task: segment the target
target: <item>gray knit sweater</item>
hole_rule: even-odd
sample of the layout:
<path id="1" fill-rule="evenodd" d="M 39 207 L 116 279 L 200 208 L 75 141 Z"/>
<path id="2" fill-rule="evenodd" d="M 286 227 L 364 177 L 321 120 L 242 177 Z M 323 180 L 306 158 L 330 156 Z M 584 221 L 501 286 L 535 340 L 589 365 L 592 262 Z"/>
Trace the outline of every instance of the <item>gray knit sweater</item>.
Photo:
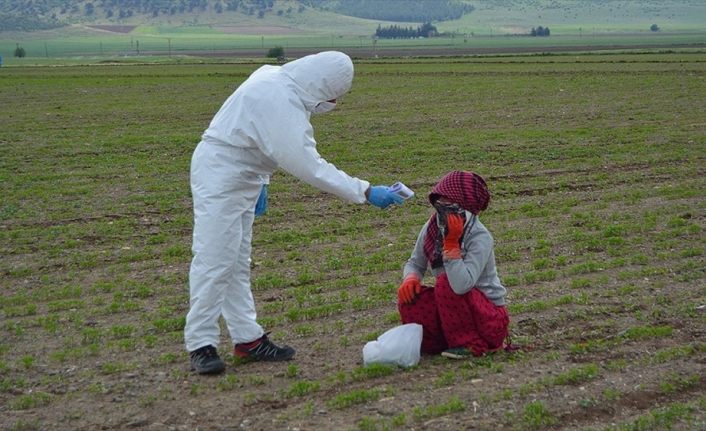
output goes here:
<path id="1" fill-rule="evenodd" d="M 484 293 L 488 299 L 497 305 L 505 305 L 506 289 L 501 283 L 496 270 L 494 251 L 494 242 L 491 234 L 475 215 L 467 211 L 466 226 L 471 225 L 462 238 L 461 251 L 462 259 L 444 259 L 442 267 L 431 270 L 434 277 L 446 271 L 451 287 L 455 293 L 461 295 L 468 292 L 475 287 Z M 429 221 L 421 229 L 411 256 L 404 266 L 403 278 L 415 272 L 422 279 L 429 265 L 428 261 L 424 252 L 424 242 Z"/>

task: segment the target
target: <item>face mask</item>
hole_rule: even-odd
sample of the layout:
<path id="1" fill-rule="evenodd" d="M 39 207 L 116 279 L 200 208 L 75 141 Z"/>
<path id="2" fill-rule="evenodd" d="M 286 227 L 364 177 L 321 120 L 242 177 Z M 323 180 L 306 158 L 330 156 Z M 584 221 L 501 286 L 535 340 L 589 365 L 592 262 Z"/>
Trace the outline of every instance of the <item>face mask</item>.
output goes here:
<path id="1" fill-rule="evenodd" d="M 332 110 L 336 107 L 336 103 L 334 102 L 324 101 L 326 102 L 321 102 L 317 104 L 314 108 L 313 113 L 317 114 L 324 113 L 328 112 Z"/>
<path id="2" fill-rule="evenodd" d="M 465 222 L 465 210 L 455 203 L 453 204 L 445 204 L 441 203 L 437 200 L 433 205 L 437 212 L 437 219 L 441 228 L 442 236 L 447 224 L 446 219 L 449 214 L 458 214 L 462 216 Z"/>

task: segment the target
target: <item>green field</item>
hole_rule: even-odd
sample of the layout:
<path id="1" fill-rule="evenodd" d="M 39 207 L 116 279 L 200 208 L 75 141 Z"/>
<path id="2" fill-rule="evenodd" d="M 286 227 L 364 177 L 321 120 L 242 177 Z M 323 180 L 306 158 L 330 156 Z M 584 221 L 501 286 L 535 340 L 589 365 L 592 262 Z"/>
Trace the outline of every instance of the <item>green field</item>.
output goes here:
<path id="1" fill-rule="evenodd" d="M 262 28 L 263 34 L 231 34 L 215 32 L 206 27 L 191 28 L 192 32 L 184 32 L 177 28 L 158 30 L 154 28 L 137 29 L 128 34 L 110 33 L 93 33 L 78 29 L 16 34 L 0 34 L 0 52 L 6 65 L 25 65 L 60 58 L 108 58 L 119 57 L 142 58 L 151 56 L 208 55 L 223 51 L 247 51 L 237 56 L 264 57 L 270 48 L 280 46 L 287 50 L 302 48 L 314 49 L 365 50 L 361 54 L 375 53 L 381 56 L 396 56 L 399 49 L 435 49 L 439 55 L 460 55 L 469 50 L 514 50 L 518 52 L 529 50 L 539 52 L 557 49 L 580 51 L 601 49 L 630 48 L 636 49 L 662 47 L 667 50 L 676 46 L 702 48 L 706 45 L 706 30 L 683 32 L 662 32 L 654 33 L 644 30 L 639 32 L 609 33 L 591 30 L 581 34 L 569 32 L 563 34 L 555 32 L 552 37 L 530 37 L 502 35 L 460 35 L 456 37 L 442 37 L 426 39 L 384 39 L 374 40 L 368 35 L 350 35 L 337 33 L 323 34 L 278 35 L 267 34 L 268 28 Z M 14 58 L 14 50 L 18 45 L 26 50 L 26 58 Z"/>
<path id="2" fill-rule="evenodd" d="M 43 64 L 52 59 L 80 58 L 103 59 L 161 56 L 220 56 L 262 58 L 271 47 L 282 46 L 286 50 L 307 49 L 334 49 L 350 51 L 362 57 L 416 55 L 399 49 L 435 49 L 438 55 L 465 55 L 496 50 L 522 52 L 604 50 L 634 48 L 703 48 L 706 44 L 706 3 L 700 0 L 494 0 L 471 2 L 476 9 L 456 20 L 433 22 L 443 36 L 428 39 L 376 40 L 372 38 L 378 26 L 398 25 L 404 27 L 418 27 L 421 23 L 403 23 L 357 18 L 305 7 L 299 13 L 299 3 L 286 0 L 278 0 L 261 19 L 240 12 L 216 13 L 211 7 L 201 12 L 154 16 L 138 15 L 123 19 L 106 19 L 104 12 L 90 17 L 79 13 L 60 16 L 70 25 L 52 30 L 29 32 L 0 32 L 0 52 L 6 65 Z M 530 30 L 539 26 L 551 28 L 551 37 L 526 37 Z M 135 27 L 127 33 L 118 33 L 119 29 L 99 28 L 105 25 Z M 13 55 L 17 45 L 25 49 L 28 58 L 18 59 Z M 654 23 L 660 28 L 657 33 L 649 29 Z"/>
<path id="3" fill-rule="evenodd" d="M 349 173 L 376 183 L 404 182 L 418 193 L 413 202 L 386 210 L 343 202 L 278 171 L 272 178 L 269 214 L 256 220 L 253 253 L 253 286 L 261 324 L 277 339 L 298 349 L 296 360 L 285 364 L 238 364 L 224 337 L 219 350 L 228 361 L 227 374 L 207 379 L 190 373 L 181 335 L 187 308 L 192 215 L 188 176 L 191 153 L 214 112 L 257 64 L 161 64 L 28 67 L 16 62 L 0 71 L 0 185 L 0 429 L 360 429 L 468 429 L 693 430 L 706 428 L 706 256 L 706 121 L 706 53 L 677 53 L 375 60 L 357 61 L 353 88 L 333 113 L 313 118 L 321 155 Z M 399 322 L 395 299 L 402 267 L 431 208 L 424 198 L 436 181 L 451 169 L 475 170 L 487 179 L 492 195 L 491 207 L 480 217 L 495 237 L 498 271 L 507 288 L 513 340 L 527 350 L 459 362 L 427 356 L 412 370 L 362 365 L 362 346 Z"/>

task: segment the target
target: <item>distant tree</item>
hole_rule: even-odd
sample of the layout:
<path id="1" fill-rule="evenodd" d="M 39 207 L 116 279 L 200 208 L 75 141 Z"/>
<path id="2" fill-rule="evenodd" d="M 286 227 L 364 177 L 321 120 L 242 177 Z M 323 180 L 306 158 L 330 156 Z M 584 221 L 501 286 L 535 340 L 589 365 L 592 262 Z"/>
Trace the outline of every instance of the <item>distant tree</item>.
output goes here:
<path id="1" fill-rule="evenodd" d="M 26 52 L 24 48 L 20 47 L 18 43 L 17 46 L 15 50 L 14 51 L 14 56 L 20 58 L 22 58 L 26 56 Z"/>
<path id="2" fill-rule="evenodd" d="M 228 0 L 226 3 L 226 9 L 229 11 L 237 11 L 239 5 L 239 1 L 237 0 Z"/>
<path id="3" fill-rule="evenodd" d="M 530 36 L 541 36 L 539 37 L 546 36 L 550 36 L 550 29 L 547 27 L 538 26 L 537 28 L 532 27 L 530 34 Z"/>
<path id="4" fill-rule="evenodd" d="M 425 22 L 427 23 L 422 24 L 418 31 L 420 36 L 425 37 L 431 37 L 437 34 L 437 28 L 429 22 Z"/>
<path id="5" fill-rule="evenodd" d="M 217 12 L 215 13 L 221 14 L 223 11 L 223 6 L 220 1 L 216 1 L 216 2 L 214 5 L 214 10 Z"/>
<path id="6" fill-rule="evenodd" d="M 650 28 L 650 29 L 652 32 L 656 32 L 660 31 L 660 27 L 656 24 L 652 24 Z"/>
<path id="7" fill-rule="evenodd" d="M 91 16 L 93 15 L 95 11 L 93 3 L 89 3 L 86 3 L 84 7 L 85 15 L 87 16 Z"/>
<path id="8" fill-rule="evenodd" d="M 260 19 L 264 18 L 265 12 L 264 10 L 259 10 L 258 13 L 258 18 Z"/>
<path id="9" fill-rule="evenodd" d="M 279 58 L 284 58 L 285 56 L 284 48 L 280 46 L 275 46 L 277 47 L 270 48 L 267 53 L 266 57 L 269 58 L 276 58 L 281 59 Z"/>
<path id="10" fill-rule="evenodd" d="M 106 18 L 108 18 L 109 19 L 113 17 L 113 13 L 112 9 L 108 9 L 104 12 L 106 13 Z"/>

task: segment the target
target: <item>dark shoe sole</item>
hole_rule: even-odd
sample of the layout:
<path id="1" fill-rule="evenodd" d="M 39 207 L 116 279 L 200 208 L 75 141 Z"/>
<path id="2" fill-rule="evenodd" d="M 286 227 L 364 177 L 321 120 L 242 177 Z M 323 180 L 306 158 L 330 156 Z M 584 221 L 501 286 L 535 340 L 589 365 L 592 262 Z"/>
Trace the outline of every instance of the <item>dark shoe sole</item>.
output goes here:
<path id="1" fill-rule="evenodd" d="M 225 366 L 224 362 L 219 364 L 215 364 L 209 367 L 203 368 L 199 368 L 192 365 L 191 367 L 191 371 L 196 371 L 198 374 L 203 375 L 220 374 L 225 370 Z"/>
<path id="2" fill-rule="evenodd" d="M 244 356 L 240 356 L 236 353 L 233 357 L 237 358 L 238 362 L 244 363 L 253 362 L 281 362 L 288 361 L 294 358 L 296 352 L 293 348 L 290 354 L 285 355 L 281 355 L 277 357 L 272 357 L 266 356 L 261 358 L 251 355 Z"/>

